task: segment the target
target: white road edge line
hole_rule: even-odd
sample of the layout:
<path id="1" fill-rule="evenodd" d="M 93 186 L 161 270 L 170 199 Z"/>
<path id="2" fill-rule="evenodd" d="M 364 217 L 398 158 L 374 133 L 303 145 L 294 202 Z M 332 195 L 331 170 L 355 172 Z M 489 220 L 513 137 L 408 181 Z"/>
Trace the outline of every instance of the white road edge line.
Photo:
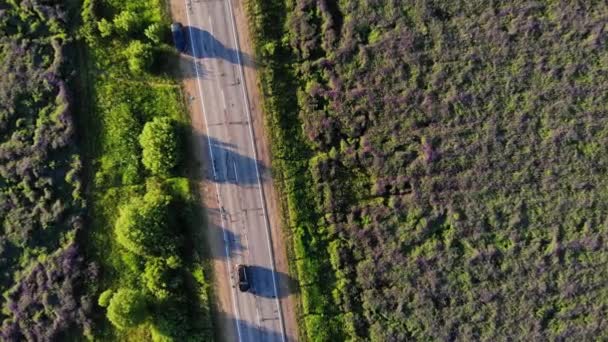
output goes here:
<path id="1" fill-rule="evenodd" d="M 245 103 L 248 116 L 250 137 L 252 148 L 253 148 L 256 174 L 259 188 L 260 199 L 261 199 L 265 217 L 266 233 L 267 245 L 269 252 L 272 270 L 273 285 L 281 330 L 281 336 L 282 342 L 285 342 L 286 336 L 282 314 L 277 287 L 275 264 L 273 251 L 271 247 L 269 219 L 267 214 L 267 210 L 264 198 L 260 175 L 257 162 L 258 159 L 257 152 L 253 136 L 252 120 L 251 117 L 249 102 L 246 94 L 244 73 L 239 51 L 240 47 L 236 32 L 236 27 L 231 0 L 227 0 L 230 13 L 230 17 L 232 24 L 233 39 L 235 44 L 235 51 L 236 55 L 242 82 L 240 82 L 244 101 Z"/>
<path id="2" fill-rule="evenodd" d="M 235 178 L 236 184 L 237 185 L 239 184 L 238 175 L 237 166 L 236 168 L 236 163 L 237 162 L 233 161 L 234 170 L 235 174 Z"/>
<path id="3" fill-rule="evenodd" d="M 210 28 L 211 32 L 210 32 L 212 37 L 215 37 L 213 28 L 213 24 L 210 14 L 208 17 L 210 25 Z"/>
<path id="4" fill-rule="evenodd" d="M 225 94 L 223 90 L 223 89 L 220 88 L 223 101 L 224 109 L 227 109 L 227 104 Z"/>
<path id="5" fill-rule="evenodd" d="M 236 297 L 234 294 L 234 285 L 232 277 L 230 275 L 232 271 L 232 267 L 230 259 L 229 243 L 225 244 L 226 260 L 228 267 L 228 276 L 231 287 L 230 292 L 231 292 L 233 308 L 236 316 L 235 323 L 237 328 L 238 340 L 241 342 L 242 340 L 239 314 L 236 302 Z M 197 79 L 197 86 L 202 107 L 204 120 L 207 131 L 209 133 L 208 128 L 209 128 L 207 120 L 204 102 L 203 98 L 202 87 L 200 83 L 200 75 L 198 65 L 196 58 L 193 58 Z M 217 177 L 216 172 L 212 146 L 209 134 L 207 134 L 207 137 L 213 172 L 214 180 Z M 195 49 L 194 40 L 192 32 L 192 26 L 190 16 L 187 9 L 186 12 L 189 28 L 191 49 L 194 53 Z M 216 194 L 220 208 L 223 208 L 220 195 L 218 183 L 215 183 Z M 221 221 L 224 228 L 224 240 L 227 241 L 226 229 L 225 231 L 226 223 L 224 217 L 223 212 L 220 212 Z M 187 8 L 187 0 L 183 0 Z"/>

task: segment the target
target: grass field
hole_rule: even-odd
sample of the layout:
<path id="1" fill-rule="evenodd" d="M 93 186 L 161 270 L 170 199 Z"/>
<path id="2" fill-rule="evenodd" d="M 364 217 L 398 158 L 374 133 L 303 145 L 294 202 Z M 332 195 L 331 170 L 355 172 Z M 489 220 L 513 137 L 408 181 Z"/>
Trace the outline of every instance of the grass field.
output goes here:
<path id="1" fill-rule="evenodd" d="M 606 178 L 606 64 L 608 60 L 605 4 L 597 2 L 520 1 L 502 2 L 466 1 L 358 1 L 249 0 L 248 8 L 261 68 L 260 73 L 278 187 L 287 203 L 287 216 L 295 253 L 293 263 L 300 278 L 302 326 L 306 340 L 327 341 L 350 338 L 377 341 L 431 340 L 581 340 L 606 338 L 607 289 L 606 285 Z"/>

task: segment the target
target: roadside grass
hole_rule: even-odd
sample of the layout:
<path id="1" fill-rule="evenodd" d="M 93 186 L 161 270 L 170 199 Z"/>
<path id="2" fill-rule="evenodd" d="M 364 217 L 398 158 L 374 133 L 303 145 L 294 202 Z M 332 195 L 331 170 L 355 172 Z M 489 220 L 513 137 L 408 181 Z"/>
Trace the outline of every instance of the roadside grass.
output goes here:
<path id="1" fill-rule="evenodd" d="M 289 47 L 278 42 L 284 41 L 285 3 L 281 0 L 251 0 L 246 3 L 249 26 L 255 49 L 256 57 L 261 63 L 258 73 L 262 92 L 266 126 L 271 148 L 273 176 L 276 188 L 281 200 L 282 222 L 286 231 L 290 272 L 298 278 L 300 298 L 297 304 L 297 317 L 299 328 L 300 339 L 306 341 L 333 341 L 344 340 L 342 319 L 330 291 L 335 287 L 336 280 L 330 263 L 329 246 L 327 236 L 329 225 L 322 216 L 318 216 L 317 199 L 311 191 L 314 184 L 309 163 L 312 153 L 298 117 L 299 105 L 299 95 L 296 90 L 301 86 L 292 65 L 295 61 Z"/>

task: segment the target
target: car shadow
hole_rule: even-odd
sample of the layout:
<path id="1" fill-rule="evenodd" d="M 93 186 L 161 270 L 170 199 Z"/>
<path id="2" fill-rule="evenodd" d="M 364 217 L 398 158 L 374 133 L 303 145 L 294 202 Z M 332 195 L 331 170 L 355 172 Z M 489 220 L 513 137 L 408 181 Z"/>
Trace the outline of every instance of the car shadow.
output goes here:
<path id="1" fill-rule="evenodd" d="M 239 50 L 232 49 L 226 46 L 209 32 L 205 30 L 192 26 L 185 26 L 184 30 L 188 47 L 183 53 L 186 55 L 199 59 L 220 59 L 235 64 L 239 64 L 245 67 L 256 68 L 256 63 L 252 56 Z"/>
<path id="2" fill-rule="evenodd" d="M 297 281 L 286 273 L 276 271 L 274 272 L 270 269 L 265 267 L 254 265 L 248 265 L 248 276 L 250 277 L 251 287 L 250 292 L 257 296 L 269 298 L 276 298 L 274 297 L 283 298 L 297 292 Z M 276 278 L 277 292 L 275 296 L 274 287 L 273 272 Z"/>

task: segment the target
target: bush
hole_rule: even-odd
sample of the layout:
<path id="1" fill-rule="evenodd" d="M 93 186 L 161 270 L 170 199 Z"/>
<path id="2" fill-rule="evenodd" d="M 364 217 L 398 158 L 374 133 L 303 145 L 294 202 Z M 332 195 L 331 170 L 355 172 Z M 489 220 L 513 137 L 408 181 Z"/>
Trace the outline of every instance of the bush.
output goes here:
<path id="1" fill-rule="evenodd" d="M 114 28 L 113 24 L 104 18 L 97 22 L 98 31 L 99 31 L 101 37 L 107 37 L 111 36 L 114 30 Z"/>
<path id="2" fill-rule="evenodd" d="M 126 329 L 141 324 L 145 319 L 147 314 L 145 297 L 139 292 L 131 289 L 119 289 L 110 300 L 107 310 L 107 317 L 113 325 L 120 329 Z"/>
<path id="3" fill-rule="evenodd" d="M 143 150 L 143 155 L 142 162 L 146 168 L 156 175 L 167 176 L 170 172 L 177 164 L 179 160 L 179 145 L 178 137 L 174 123 L 171 119 L 164 117 L 156 117 L 153 121 L 146 123 L 139 139 L 140 144 Z"/>
<path id="4" fill-rule="evenodd" d="M 98 299 L 98 302 L 99 306 L 103 307 L 107 307 L 109 304 L 111 299 L 114 294 L 114 290 L 110 289 L 108 289 L 103 292 L 100 295 Z"/>
<path id="5" fill-rule="evenodd" d="M 171 262 L 160 258 L 154 258 L 146 263 L 143 279 L 148 290 L 158 299 L 165 299 L 169 297 L 172 291 L 174 291 L 181 285 L 182 281 L 181 275 L 179 274 L 178 269 L 181 265 L 180 263 Z M 168 259 L 175 259 L 173 256 Z"/>
<path id="6" fill-rule="evenodd" d="M 169 231 L 169 212 L 168 207 L 171 201 L 171 197 L 165 194 L 160 190 L 157 189 L 147 193 L 143 198 L 135 198 L 127 205 L 122 209 L 120 215 L 115 224 L 115 229 L 118 242 L 125 248 L 131 252 L 141 256 L 165 256 L 174 254 L 176 251 L 176 239 L 174 234 Z"/>
<path id="7" fill-rule="evenodd" d="M 131 11 L 126 10 L 119 13 L 113 20 L 116 30 L 124 35 L 129 35 L 134 33 L 140 29 L 143 23 L 140 20 L 138 15 Z"/>
<path id="8" fill-rule="evenodd" d="M 188 303 L 180 301 L 167 301 L 158 306 L 152 326 L 152 339 L 154 342 L 185 341 L 208 341 L 212 338 L 196 327 L 196 325 L 189 321 L 188 314 L 193 315 L 188 310 L 189 306 Z"/>
<path id="9" fill-rule="evenodd" d="M 129 69 L 132 73 L 137 74 L 147 71 L 150 68 L 154 61 L 153 49 L 150 45 L 142 42 L 138 40 L 133 40 L 125 50 L 124 53 L 127 60 Z"/>
<path id="10" fill-rule="evenodd" d="M 144 32 L 145 36 L 152 42 L 156 44 L 160 44 L 163 40 L 165 36 L 166 31 L 164 28 L 165 26 L 158 23 L 153 23 L 146 28 Z"/>

